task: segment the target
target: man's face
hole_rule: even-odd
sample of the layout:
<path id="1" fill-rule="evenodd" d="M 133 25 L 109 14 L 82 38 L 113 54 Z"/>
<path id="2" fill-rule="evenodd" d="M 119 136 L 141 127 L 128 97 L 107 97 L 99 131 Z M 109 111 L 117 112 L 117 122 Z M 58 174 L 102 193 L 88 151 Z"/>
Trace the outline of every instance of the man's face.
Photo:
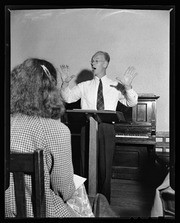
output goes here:
<path id="1" fill-rule="evenodd" d="M 94 74 L 94 75 L 98 76 L 100 74 L 104 73 L 108 64 L 108 63 L 105 59 L 103 54 L 97 54 L 93 56 L 91 62 L 92 70 Z"/>

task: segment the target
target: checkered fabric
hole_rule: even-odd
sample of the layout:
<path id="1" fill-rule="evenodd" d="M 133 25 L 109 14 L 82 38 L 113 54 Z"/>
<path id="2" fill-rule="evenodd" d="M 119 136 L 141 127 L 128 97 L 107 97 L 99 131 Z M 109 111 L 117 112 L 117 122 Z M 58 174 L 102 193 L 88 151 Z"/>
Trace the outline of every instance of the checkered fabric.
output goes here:
<path id="1" fill-rule="evenodd" d="M 44 150 L 44 172 L 45 185 L 46 217 L 77 217 L 76 213 L 67 205 L 67 202 L 72 196 L 75 191 L 75 186 L 73 180 L 73 170 L 71 148 L 71 138 L 70 131 L 67 126 L 66 126 L 58 120 L 49 119 L 37 117 L 33 117 L 20 114 L 11 117 L 11 123 L 10 130 L 11 128 L 10 143 L 11 152 L 20 152 L 25 153 L 32 152 L 36 149 L 39 148 Z M 14 183 L 13 178 L 11 173 L 10 180 L 10 184 L 9 188 L 5 191 L 5 217 L 16 217 L 16 209 L 14 191 Z M 32 193 L 31 186 L 31 179 L 26 175 L 25 181 L 25 185 L 27 208 L 27 213 L 28 217 L 33 217 L 32 209 L 31 194 Z"/>
<path id="2" fill-rule="evenodd" d="M 104 110 L 104 105 L 103 90 L 102 81 L 100 78 L 99 85 L 97 95 L 97 110 Z"/>

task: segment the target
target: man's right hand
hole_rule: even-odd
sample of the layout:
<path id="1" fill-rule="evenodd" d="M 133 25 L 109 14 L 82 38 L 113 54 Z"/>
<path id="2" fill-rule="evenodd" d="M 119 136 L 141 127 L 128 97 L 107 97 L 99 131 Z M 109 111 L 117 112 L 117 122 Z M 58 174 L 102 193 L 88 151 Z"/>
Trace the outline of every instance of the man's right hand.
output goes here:
<path id="1" fill-rule="evenodd" d="M 65 87 L 67 87 L 72 79 L 76 76 L 75 75 L 71 75 L 70 77 L 69 66 L 67 65 L 60 65 L 60 67 L 59 71 L 62 82 L 62 86 Z"/>

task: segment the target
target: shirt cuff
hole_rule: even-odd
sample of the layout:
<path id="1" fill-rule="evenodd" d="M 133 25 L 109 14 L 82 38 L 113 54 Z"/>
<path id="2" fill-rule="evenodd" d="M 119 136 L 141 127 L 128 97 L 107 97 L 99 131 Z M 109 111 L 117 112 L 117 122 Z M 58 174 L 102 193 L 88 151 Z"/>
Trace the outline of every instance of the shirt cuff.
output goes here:
<path id="1" fill-rule="evenodd" d="M 134 91 L 131 87 L 131 89 L 127 90 L 126 91 L 127 94 L 130 95 L 134 95 Z"/>

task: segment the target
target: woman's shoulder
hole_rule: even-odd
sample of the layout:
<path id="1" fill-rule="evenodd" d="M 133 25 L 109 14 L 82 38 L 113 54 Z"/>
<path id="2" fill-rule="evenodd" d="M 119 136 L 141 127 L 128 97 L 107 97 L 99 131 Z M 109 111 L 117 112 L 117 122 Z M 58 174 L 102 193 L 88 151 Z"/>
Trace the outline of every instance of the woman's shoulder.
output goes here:
<path id="1" fill-rule="evenodd" d="M 11 114 L 10 119 L 11 117 L 11 124 L 15 123 L 16 125 L 16 126 L 21 124 L 22 122 L 24 126 L 32 126 L 30 125 L 35 126 L 37 123 L 37 126 L 39 122 L 37 117 L 35 116 L 28 115 L 20 113 L 14 113 L 16 114 Z"/>
<path id="2" fill-rule="evenodd" d="M 49 129 L 54 129 L 66 132 L 70 132 L 69 128 L 67 128 L 69 127 L 60 121 L 62 120 L 58 119 L 44 118 L 40 118 L 40 121 L 43 126 Z"/>
<path id="3" fill-rule="evenodd" d="M 22 123 L 32 129 L 38 129 L 42 127 L 45 128 L 49 129 L 56 130 L 60 129 L 61 131 L 63 130 L 65 132 L 69 132 L 69 128 L 63 123 L 62 123 L 60 119 L 56 119 L 46 118 L 35 116 L 30 116 L 22 114 L 14 114 L 16 115 L 11 115 L 11 124 L 15 123 L 19 125 Z"/>

